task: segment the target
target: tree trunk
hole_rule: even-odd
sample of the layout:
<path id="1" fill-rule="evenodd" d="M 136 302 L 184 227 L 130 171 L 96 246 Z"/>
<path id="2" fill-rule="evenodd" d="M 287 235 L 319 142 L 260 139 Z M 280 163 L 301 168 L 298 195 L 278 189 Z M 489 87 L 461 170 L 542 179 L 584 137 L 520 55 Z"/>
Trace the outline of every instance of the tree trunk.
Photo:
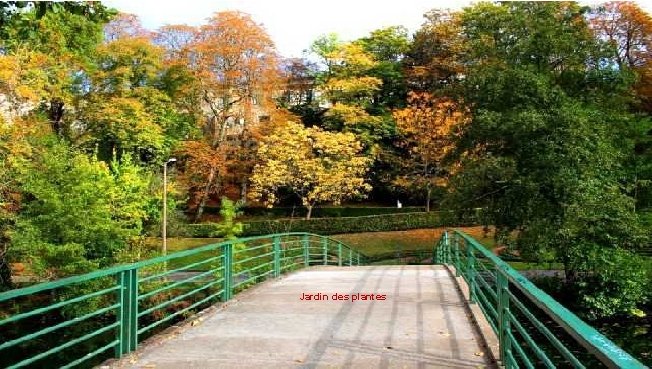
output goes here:
<path id="1" fill-rule="evenodd" d="M 429 174 L 429 163 L 427 159 L 424 166 L 424 170 L 423 174 L 426 179 L 427 179 L 426 192 L 426 212 L 430 212 L 430 206 L 431 188 L 431 184 L 432 178 Z"/>
<path id="2" fill-rule="evenodd" d="M 11 270 L 8 261 L 6 257 L 6 251 L 0 251 L 0 291 L 3 291 L 13 289 L 13 284 L 11 276 Z"/>
<path id="3" fill-rule="evenodd" d="M 243 206 L 246 206 L 247 200 L 248 187 L 247 186 L 247 178 L 244 178 L 244 179 L 241 186 L 241 201 Z"/>
<path id="4" fill-rule="evenodd" d="M 313 206 L 314 205 L 308 205 L 307 207 L 307 211 L 306 220 L 312 219 L 311 218 L 311 214 Z"/>
<path id="5" fill-rule="evenodd" d="M 62 120 L 64 112 L 64 102 L 58 99 L 54 99 L 50 101 L 49 117 L 53 131 L 59 137 L 63 137 L 63 131 Z"/>
<path id="6" fill-rule="evenodd" d="M 213 167 L 209 173 L 209 176 L 202 192 L 201 197 L 194 220 L 195 223 L 199 222 L 203 214 L 204 208 L 209 197 L 211 184 L 212 184 L 216 174 L 216 168 Z"/>
<path id="7" fill-rule="evenodd" d="M 578 275 L 577 270 L 572 266 L 569 258 L 565 256 L 565 257 L 562 258 L 562 263 L 564 271 L 565 278 L 564 283 L 568 285 L 571 285 L 575 283 L 577 279 Z"/>

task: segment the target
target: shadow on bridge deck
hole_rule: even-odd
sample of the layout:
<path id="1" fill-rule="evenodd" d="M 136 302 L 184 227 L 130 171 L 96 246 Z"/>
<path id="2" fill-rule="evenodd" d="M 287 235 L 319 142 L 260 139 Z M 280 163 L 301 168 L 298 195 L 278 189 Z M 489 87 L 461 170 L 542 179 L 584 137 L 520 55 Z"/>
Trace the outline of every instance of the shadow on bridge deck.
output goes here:
<path id="1" fill-rule="evenodd" d="M 167 331 L 147 342 L 135 353 L 109 365 L 113 368 L 207 368 L 494 368 L 490 353 L 469 315 L 469 310 L 454 280 L 443 266 L 376 266 L 372 267 L 313 267 L 262 284 L 238 295 L 223 307 L 212 309 L 185 326 Z M 349 295 L 358 293 L 365 294 L 386 295 L 386 300 L 333 301 L 333 294 Z M 329 300 L 301 301 L 302 294 L 317 294 L 327 295 Z"/>

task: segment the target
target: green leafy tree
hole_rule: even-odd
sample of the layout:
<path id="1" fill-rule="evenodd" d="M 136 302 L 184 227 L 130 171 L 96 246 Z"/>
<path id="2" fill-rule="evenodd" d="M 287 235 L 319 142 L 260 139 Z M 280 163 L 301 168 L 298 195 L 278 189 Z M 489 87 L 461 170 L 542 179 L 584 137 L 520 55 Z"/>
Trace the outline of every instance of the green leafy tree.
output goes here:
<path id="1" fill-rule="evenodd" d="M 164 63 L 164 49 L 154 44 L 151 39 L 132 30 L 141 26 L 136 17 L 129 17 L 131 23 L 125 24 L 120 23 L 112 24 L 112 32 L 122 35 L 96 48 L 94 62 L 96 66 L 89 74 L 89 91 L 78 98 L 76 102 L 76 121 L 81 123 L 74 140 L 77 145 L 92 148 L 98 147 L 99 158 L 109 162 L 115 154 L 119 157 L 124 153 L 133 154 L 137 160 L 147 163 L 163 161 L 176 147 L 179 141 L 189 135 L 194 121 L 194 115 L 184 110 L 173 98 L 173 92 L 168 88 L 174 79 L 168 72 L 171 66 Z"/>
<path id="2" fill-rule="evenodd" d="M 584 9 L 573 3 L 506 3 L 498 5 L 483 3 L 467 9 L 461 15 L 461 27 L 469 45 L 467 73 L 460 87 L 473 119 L 464 127 L 455 158 L 462 161 L 461 169 L 452 182 L 451 202 L 462 208 L 480 206 L 485 208 L 486 221 L 496 226 L 499 237 L 508 243 L 515 234 L 515 247 L 528 259 L 563 262 L 569 288 L 577 288 L 597 277 L 604 284 L 614 284 L 614 289 L 600 291 L 601 296 L 592 295 L 596 290 L 585 289 L 584 308 L 594 317 L 629 311 L 637 304 L 644 302 L 644 294 L 630 294 L 632 299 L 621 299 L 626 291 L 646 289 L 646 279 L 624 282 L 620 276 L 598 266 L 603 262 L 616 262 L 618 258 L 643 244 L 643 237 L 634 209 L 634 200 L 627 195 L 623 164 L 632 147 L 620 137 L 620 132 L 628 129 L 629 115 L 621 108 L 628 75 L 601 61 L 604 56 L 604 45 L 592 35 L 584 17 Z M 601 260 L 589 259 L 600 253 Z"/>
<path id="3" fill-rule="evenodd" d="M 357 41 L 363 48 L 367 52 L 371 54 L 377 62 L 377 65 L 369 71 L 370 76 L 378 78 L 383 82 L 380 89 L 373 98 L 372 105 L 374 113 L 378 114 L 389 113 L 392 109 L 404 107 L 407 97 L 407 87 L 402 62 L 410 46 L 407 28 L 400 26 L 394 26 L 372 31 L 368 37 L 361 38 Z"/>
<path id="4" fill-rule="evenodd" d="M 69 148 L 66 144 L 50 138 L 40 144 L 29 159 L 16 163 L 17 176 L 23 198 L 22 211 L 18 214 L 15 227 L 10 234 L 11 242 L 11 258 L 27 263 L 34 272 L 49 279 L 85 272 L 115 263 L 117 254 L 125 248 L 129 242 L 141 235 L 143 223 L 151 213 L 152 200 L 148 192 L 149 187 L 148 178 L 141 169 L 125 159 L 121 162 L 114 162 L 111 169 L 106 163 L 92 159 Z"/>
<path id="5" fill-rule="evenodd" d="M 3 2 L 0 6 L 2 25 L 0 29 L 0 41 L 7 56 L 19 55 L 29 49 L 30 60 L 38 62 L 39 68 L 30 72 L 40 74 L 41 78 L 32 79 L 28 78 L 23 89 L 30 88 L 37 93 L 36 109 L 47 116 L 53 131 L 63 138 L 70 134 L 72 120 L 65 119 L 75 97 L 84 87 L 87 75 L 85 71 L 89 69 L 95 49 L 103 39 L 102 27 L 116 13 L 97 2 Z M 44 78 L 48 83 L 43 83 Z"/>

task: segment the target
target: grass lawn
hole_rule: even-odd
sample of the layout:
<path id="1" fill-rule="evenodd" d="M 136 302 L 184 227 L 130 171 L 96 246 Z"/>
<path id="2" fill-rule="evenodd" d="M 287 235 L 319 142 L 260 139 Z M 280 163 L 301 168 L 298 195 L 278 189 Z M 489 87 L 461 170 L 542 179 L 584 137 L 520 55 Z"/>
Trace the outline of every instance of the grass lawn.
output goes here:
<path id="1" fill-rule="evenodd" d="M 173 252 L 185 250 L 190 249 L 209 244 L 217 243 L 223 240 L 219 238 L 186 238 L 172 237 L 167 239 L 167 246 L 168 252 Z M 146 241 L 147 246 L 153 248 L 162 248 L 162 238 L 148 238 Z"/>
<path id="2" fill-rule="evenodd" d="M 440 238 L 445 228 L 437 228 L 433 229 L 420 229 L 404 231 L 384 232 L 372 232 L 335 235 L 331 237 L 361 251 L 362 253 L 372 257 L 376 255 L 385 254 L 397 250 L 427 250 L 431 251 L 434 245 Z M 489 248 L 493 248 L 495 244 L 491 233 L 487 235 L 484 234 L 483 227 L 473 227 L 459 228 Z"/>
<path id="3" fill-rule="evenodd" d="M 434 244 L 442 235 L 444 228 L 438 228 L 436 229 L 421 229 L 404 231 L 386 232 L 374 232 L 336 235 L 332 237 L 354 248 L 371 257 L 402 250 L 424 250 L 431 251 Z M 492 250 L 496 247 L 492 231 L 486 234 L 482 226 L 475 227 L 465 227 L 460 229 L 474 238 L 490 250 Z M 540 263 L 516 261 L 509 261 L 508 263 L 517 270 L 550 270 L 563 269 L 562 265 L 558 263 Z"/>
<path id="4" fill-rule="evenodd" d="M 223 239 L 213 238 L 180 238 L 174 237 L 167 239 L 167 249 L 169 253 L 191 249 L 206 245 L 220 242 Z M 209 257 L 209 252 L 203 252 L 185 257 L 171 260 L 168 264 L 168 269 L 176 269 L 188 265 L 202 261 Z M 162 246 L 162 238 L 148 238 L 146 241 L 147 246 L 156 249 L 160 249 Z M 208 270 L 211 263 L 207 263 L 191 269 L 195 270 Z"/>
<path id="5" fill-rule="evenodd" d="M 420 250 L 431 251 L 434 244 L 442 235 L 444 228 L 436 228 L 432 229 L 420 229 L 404 231 L 382 232 L 370 232 L 333 235 L 332 237 L 371 257 L 403 250 Z M 196 248 L 204 245 L 221 242 L 219 238 L 168 238 L 168 253 Z M 485 234 L 483 226 L 459 228 L 490 249 L 496 248 L 492 232 Z M 562 269 L 561 265 L 557 264 L 510 261 L 509 264 L 517 270 L 531 270 Z M 210 254 L 207 252 L 173 260 L 168 264 L 168 268 L 177 268 L 203 260 Z M 160 238 L 151 238 L 146 241 L 153 248 L 160 248 L 162 242 Z M 198 270 L 205 270 L 208 265 L 192 268 Z"/>

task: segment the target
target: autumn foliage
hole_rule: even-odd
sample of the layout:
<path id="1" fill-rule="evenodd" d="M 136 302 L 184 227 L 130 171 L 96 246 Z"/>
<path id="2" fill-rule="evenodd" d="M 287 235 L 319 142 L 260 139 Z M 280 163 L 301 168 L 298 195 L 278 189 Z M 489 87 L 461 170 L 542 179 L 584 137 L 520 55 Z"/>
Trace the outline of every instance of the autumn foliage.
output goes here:
<path id="1" fill-rule="evenodd" d="M 254 200 L 262 201 L 270 207 L 279 200 L 278 195 L 279 191 L 284 189 L 298 196 L 308 211 L 306 218 L 310 218 L 312 209 L 316 204 L 325 203 L 339 204 L 345 200 L 363 197 L 372 187 L 364 180 L 371 161 L 361 153 L 362 147 L 352 133 L 336 133 L 324 131 L 316 127 L 306 128 L 298 123 L 288 122 L 263 140 L 258 150 L 259 162 L 255 167 L 251 178 L 252 186 L 251 196 Z"/>
<path id="2" fill-rule="evenodd" d="M 246 198 L 247 180 L 253 166 L 256 143 L 275 121 L 278 115 L 274 110 L 273 93 L 280 88 L 281 77 L 274 45 L 264 29 L 253 21 L 250 16 L 239 12 L 220 12 L 210 18 L 207 24 L 194 29 L 187 26 L 166 26 L 158 37 L 159 41 L 168 48 L 169 63 L 184 66 L 189 71 L 188 75 L 193 87 L 190 91 L 191 108 L 197 109 L 200 136 L 186 142 L 179 151 L 185 160 L 183 176 L 190 190 L 190 205 L 195 211 L 195 219 L 199 219 L 207 202 L 225 194 Z"/>
<path id="3" fill-rule="evenodd" d="M 468 117 L 456 102 L 448 98 L 438 98 L 428 93 L 413 93 L 408 96 L 408 105 L 405 109 L 396 110 L 393 115 L 396 121 L 399 138 L 397 145 L 407 151 L 407 156 L 403 158 L 402 163 L 403 167 L 399 175 L 395 178 L 394 183 L 397 186 L 424 192 L 426 209 L 430 210 L 431 195 L 434 187 L 444 187 L 451 170 L 449 166 L 444 165 L 443 160 L 454 147 L 454 130 L 467 121 Z"/>

